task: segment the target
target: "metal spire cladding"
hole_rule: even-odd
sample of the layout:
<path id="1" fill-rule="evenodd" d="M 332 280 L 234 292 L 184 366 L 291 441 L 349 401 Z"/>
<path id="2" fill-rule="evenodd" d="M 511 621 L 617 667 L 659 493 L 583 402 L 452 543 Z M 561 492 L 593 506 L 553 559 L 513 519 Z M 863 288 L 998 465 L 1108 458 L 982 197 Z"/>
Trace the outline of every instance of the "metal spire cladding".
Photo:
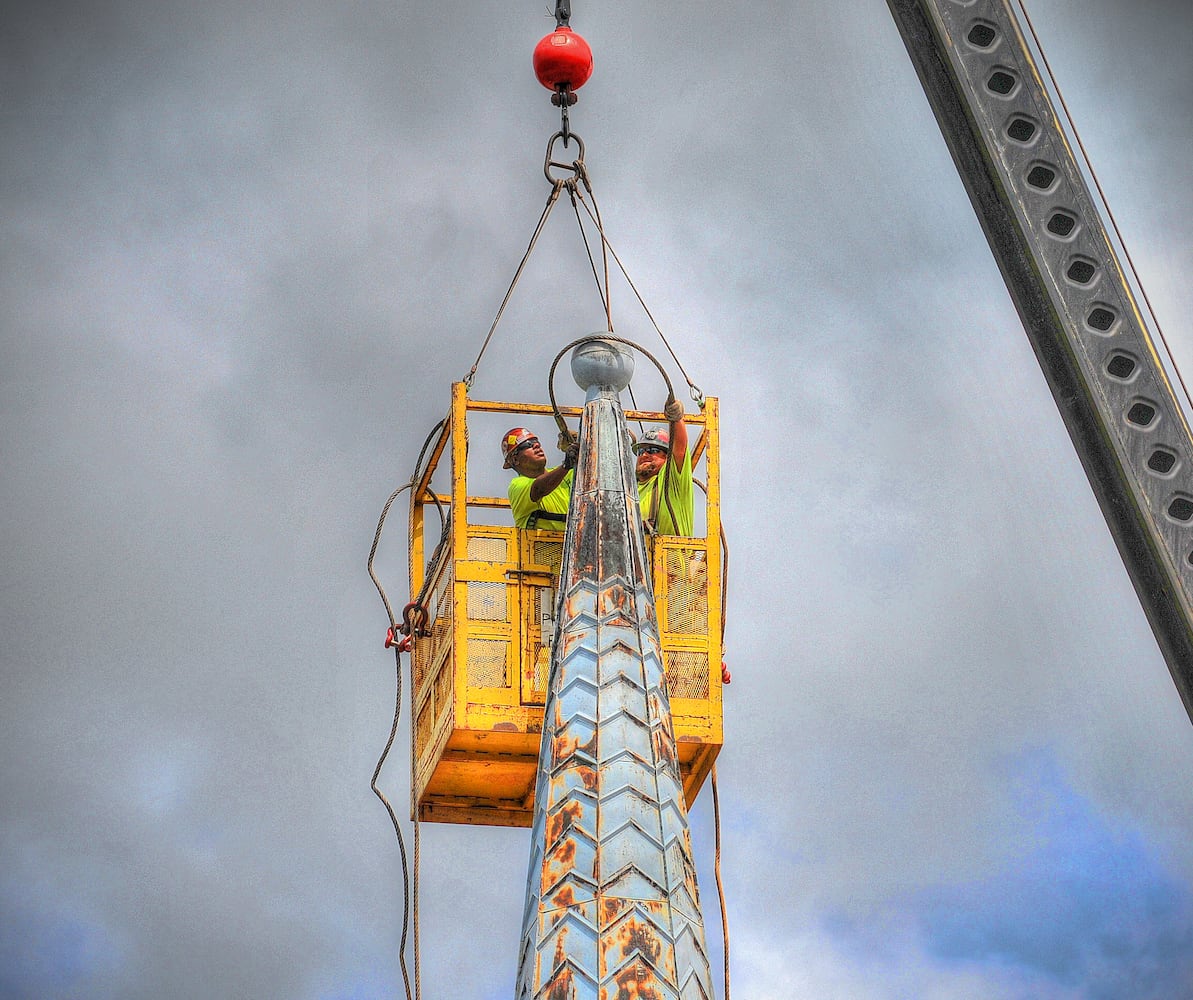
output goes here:
<path id="1" fill-rule="evenodd" d="M 594 339 L 579 346 L 572 356 L 573 375 L 587 394 L 559 585 L 558 629 L 553 646 L 540 754 L 516 997 L 520 1000 L 610 1000 L 635 997 L 650 1000 L 710 1000 L 713 996 L 702 918 L 627 426 L 618 398 L 633 372 L 632 356 L 618 344 Z"/>

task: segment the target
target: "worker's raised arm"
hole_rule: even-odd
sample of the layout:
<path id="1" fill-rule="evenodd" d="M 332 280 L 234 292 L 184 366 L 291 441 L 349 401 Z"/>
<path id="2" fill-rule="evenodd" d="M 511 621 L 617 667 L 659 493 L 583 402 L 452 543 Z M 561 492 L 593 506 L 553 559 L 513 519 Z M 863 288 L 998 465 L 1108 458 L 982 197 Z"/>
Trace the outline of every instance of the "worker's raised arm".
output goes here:
<path id="1" fill-rule="evenodd" d="M 684 418 L 684 408 L 682 402 L 672 396 L 667 401 L 663 412 L 669 423 L 669 454 L 677 470 L 682 468 L 688 448 L 688 434 Z"/>
<path id="2" fill-rule="evenodd" d="M 573 451 L 569 450 L 560 466 L 543 472 L 535 478 L 531 485 L 529 493 L 530 499 L 536 503 L 562 483 L 575 464 L 576 457 Z"/>

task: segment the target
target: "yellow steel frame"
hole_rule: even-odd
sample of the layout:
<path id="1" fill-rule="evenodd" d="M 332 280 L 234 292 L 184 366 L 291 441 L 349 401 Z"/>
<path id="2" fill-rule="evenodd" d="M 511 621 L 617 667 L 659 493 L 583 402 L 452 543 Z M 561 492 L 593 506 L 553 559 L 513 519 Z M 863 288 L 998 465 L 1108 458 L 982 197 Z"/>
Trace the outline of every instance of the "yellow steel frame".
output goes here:
<path id="1" fill-rule="evenodd" d="M 412 492 L 409 519 L 409 573 L 413 594 L 431 577 L 424 602 L 430 619 L 413 646 L 412 805 L 421 820 L 527 827 L 531 820 L 547 671 L 543 613 L 551 613 L 563 533 L 470 523 L 469 510 L 509 507 L 506 497 L 470 496 L 467 491 L 467 418 L 472 411 L 551 416 L 546 405 L 469 400 L 464 383 L 454 383 L 450 413 L 431 450 L 422 476 Z M 704 458 L 707 530 L 704 538 L 655 537 L 651 543 L 656 604 L 686 799 L 693 802 L 722 745 L 721 659 L 722 559 L 720 536 L 719 412 L 717 399 L 707 397 L 703 411 L 685 418 L 691 427 L 703 429 L 694 450 L 693 465 Z M 427 507 L 440 508 L 447 527 L 433 553 L 427 554 Z M 446 496 L 432 491 L 431 481 L 446 453 L 450 460 L 451 490 Z M 627 410 L 627 419 L 665 423 L 663 413 Z M 563 414 L 576 418 L 580 410 L 564 407 Z"/>

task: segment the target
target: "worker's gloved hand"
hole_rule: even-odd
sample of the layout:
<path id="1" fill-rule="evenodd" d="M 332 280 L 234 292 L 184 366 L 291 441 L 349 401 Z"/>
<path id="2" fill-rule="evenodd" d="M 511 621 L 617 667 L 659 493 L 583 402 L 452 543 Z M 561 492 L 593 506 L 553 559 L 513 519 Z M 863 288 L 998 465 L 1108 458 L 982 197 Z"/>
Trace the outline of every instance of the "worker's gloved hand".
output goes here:
<path id="1" fill-rule="evenodd" d="M 670 423 L 675 423 L 683 419 L 685 411 L 681 401 L 673 397 L 669 397 L 666 403 L 663 411 L 665 416 Z"/>
<path id="2" fill-rule="evenodd" d="M 560 431 L 557 441 L 557 447 L 562 452 L 566 452 L 574 445 L 578 445 L 578 433 L 568 429 Z"/>
<path id="3" fill-rule="evenodd" d="M 566 450 L 564 455 L 563 466 L 568 469 L 574 469 L 578 460 L 579 447 L 578 442 L 569 446 Z"/>

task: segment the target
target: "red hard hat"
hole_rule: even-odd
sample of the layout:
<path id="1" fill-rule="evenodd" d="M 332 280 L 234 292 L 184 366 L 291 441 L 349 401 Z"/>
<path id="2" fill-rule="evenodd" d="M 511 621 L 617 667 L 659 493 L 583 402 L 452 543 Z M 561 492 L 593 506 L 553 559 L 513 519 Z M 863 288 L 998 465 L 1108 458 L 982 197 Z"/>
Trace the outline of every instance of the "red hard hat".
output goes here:
<path id="1" fill-rule="evenodd" d="M 635 455 L 639 454 L 643 448 L 656 448 L 665 452 L 669 451 L 669 429 L 664 427 L 655 427 L 645 431 L 641 438 L 632 444 L 632 449 Z"/>
<path id="2" fill-rule="evenodd" d="M 531 439 L 537 439 L 537 435 L 525 427 L 513 427 L 503 435 L 501 441 L 501 448 L 504 461 L 503 467 L 508 469 L 513 467 L 513 460 L 514 454 L 520 445 Z"/>

